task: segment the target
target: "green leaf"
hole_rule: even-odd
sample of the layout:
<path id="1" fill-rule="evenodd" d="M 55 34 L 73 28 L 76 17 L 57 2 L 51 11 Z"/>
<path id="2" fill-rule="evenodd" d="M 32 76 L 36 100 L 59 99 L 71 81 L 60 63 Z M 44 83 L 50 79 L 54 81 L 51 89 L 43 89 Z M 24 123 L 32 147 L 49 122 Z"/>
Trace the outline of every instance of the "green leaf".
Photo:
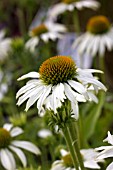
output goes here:
<path id="1" fill-rule="evenodd" d="M 98 104 L 94 104 L 93 108 L 92 109 L 89 113 L 89 114 L 85 116 L 85 120 L 83 122 L 83 126 L 84 136 L 87 141 L 91 136 L 92 135 L 93 135 L 96 125 L 97 122 L 101 114 L 105 99 L 105 92 L 100 92 L 98 98 L 99 101 Z"/>

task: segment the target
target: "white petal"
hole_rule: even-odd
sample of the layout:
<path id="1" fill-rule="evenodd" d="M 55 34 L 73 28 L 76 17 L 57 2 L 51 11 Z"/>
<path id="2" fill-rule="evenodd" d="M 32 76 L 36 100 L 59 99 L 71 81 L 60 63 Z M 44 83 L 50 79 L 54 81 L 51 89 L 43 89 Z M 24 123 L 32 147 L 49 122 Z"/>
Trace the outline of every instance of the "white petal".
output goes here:
<path id="1" fill-rule="evenodd" d="M 77 40 L 76 38 L 72 45 L 72 47 L 73 49 L 77 47 L 78 47 L 79 43 L 84 39 L 85 35 L 85 34 L 80 35 L 82 36 L 77 37 Z"/>
<path id="2" fill-rule="evenodd" d="M 82 77 L 78 78 L 82 81 L 93 84 L 99 87 L 99 88 L 104 90 L 105 91 L 108 89 L 99 81 L 94 78 L 84 77 L 85 78 Z"/>
<path id="3" fill-rule="evenodd" d="M 19 106 L 26 100 L 32 96 L 39 92 L 39 91 L 44 89 L 42 85 L 42 87 L 40 86 L 41 87 L 37 86 L 33 88 L 28 91 L 23 95 L 20 97 L 17 103 L 18 107 Z"/>
<path id="4" fill-rule="evenodd" d="M 29 73 L 24 75 L 17 79 L 18 81 L 28 78 L 39 78 L 39 76 L 40 76 L 38 72 L 29 72 Z"/>
<path id="5" fill-rule="evenodd" d="M 63 103 L 65 98 L 66 100 L 66 97 L 64 93 L 64 85 L 61 83 L 57 84 L 57 85 L 53 87 L 52 91 L 53 91 L 54 94 L 55 92 L 55 98 L 60 99 Z"/>
<path id="6" fill-rule="evenodd" d="M 71 117 L 74 117 L 77 121 L 79 117 L 79 112 L 78 103 L 77 102 L 75 103 L 71 102 L 72 112 L 73 113 L 75 114 Z"/>
<path id="7" fill-rule="evenodd" d="M 37 155 L 41 153 L 40 152 L 39 148 L 35 146 L 35 145 L 30 142 L 26 141 L 13 141 L 11 144 L 17 147 L 19 147 L 27 150 Z"/>
<path id="8" fill-rule="evenodd" d="M 86 99 L 88 99 L 88 95 L 86 90 L 84 86 L 80 83 L 73 80 L 69 80 L 68 83 L 71 84 L 69 85 L 75 89 L 73 90 L 75 90 L 80 93 L 83 94 Z"/>
<path id="9" fill-rule="evenodd" d="M 56 98 L 56 92 L 54 89 L 51 95 L 50 102 L 51 107 L 55 114 L 57 111 L 57 100 L 60 100 Z M 55 89 L 55 87 L 53 88 Z"/>
<path id="10" fill-rule="evenodd" d="M 102 146 L 94 149 L 97 151 L 101 150 L 105 150 L 103 149 L 108 150 L 109 150 L 113 149 L 113 146 Z M 99 154 L 100 154 L 100 153 L 99 152 Z"/>
<path id="11" fill-rule="evenodd" d="M 108 137 L 107 138 L 103 140 L 103 142 L 107 142 L 112 145 L 113 145 L 113 134 L 112 136 L 108 130 Z"/>
<path id="12" fill-rule="evenodd" d="M 84 166 L 87 168 L 96 169 L 100 169 L 100 166 L 95 162 L 97 161 L 91 160 L 87 161 L 84 161 Z"/>
<path id="13" fill-rule="evenodd" d="M 90 43 L 88 45 L 86 49 L 86 54 L 93 56 L 92 53 L 92 49 L 95 43 L 96 46 L 95 41 L 95 37 L 92 36 L 91 40 L 90 38 Z"/>
<path id="14" fill-rule="evenodd" d="M 8 170 L 15 170 L 16 168 L 16 166 L 14 158 L 11 152 L 7 149 L 1 149 L 0 154 L 0 156 L 1 162 L 4 168 Z"/>
<path id="15" fill-rule="evenodd" d="M 60 14 L 64 12 L 65 10 L 66 12 L 67 6 L 67 5 L 63 3 L 59 3 L 55 5 L 49 10 L 49 12 L 48 17 L 53 20 L 54 19 Z"/>
<path id="16" fill-rule="evenodd" d="M 32 83 L 33 84 L 29 83 L 28 83 L 20 89 L 17 93 L 16 95 L 16 99 L 24 93 L 33 88 L 37 85 Z M 37 81 L 38 81 L 38 80 L 37 79 Z"/>
<path id="17" fill-rule="evenodd" d="M 67 83 L 64 83 L 64 86 L 65 94 L 67 97 L 71 102 L 75 102 L 76 100 L 76 96 L 75 98 L 74 92 L 71 88 Z"/>
<path id="18" fill-rule="evenodd" d="M 3 127 L 5 129 L 9 131 L 10 131 L 13 126 L 13 125 L 9 123 L 5 123 Z"/>
<path id="19" fill-rule="evenodd" d="M 104 40 L 102 36 L 101 39 L 99 46 L 99 54 L 102 58 L 105 53 L 105 49 L 106 49 L 105 45 L 105 41 Z"/>
<path id="20" fill-rule="evenodd" d="M 72 4 L 68 4 L 67 6 L 67 10 L 72 11 L 73 11 L 75 6 Z"/>
<path id="21" fill-rule="evenodd" d="M 84 34 L 83 40 L 81 41 L 78 47 L 78 50 L 80 54 L 83 54 L 86 50 L 88 45 L 91 41 L 93 38 L 94 37 L 90 34 L 86 34 L 88 33 Z"/>
<path id="22" fill-rule="evenodd" d="M 26 167 L 27 163 L 27 162 L 26 158 L 24 154 L 20 149 L 13 146 L 8 147 L 17 154 L 17 155 L 21 161 L 24 167 Z"/>
<path id="23" fill-rule="evenodd" d="M 58 33 L 50 32 L 48 34 L 49 39 L 52 39 L 50 40 L 55 41 L 59 36 L 58 37 L 59 34 Z"/>
<path id="24" fill-rule="evenodd" d="M 96 103 L 98 103 L 98 98 L 90 91 L 88 91 L 88 95 L 92 102 L 93 101 Z"/>
<path id="25" fill-rule="evenodd" d="M 23 133 L 23 131 L 20 127 L 16 127 L 12 129 L 10 133 L 12 137 L 14 137 L 19 135 Z"/>
<path id="26" fill-rule="evenodd" d="M 113 162 L 110 164 L 109 165 L 106 170 L 113 170 Z"/>
<path id="27" fill-rule="evenodd" d="M 82 69 L 78 68 L 77 70 L 78 74 L 82 75 L 81 74 L 83 75 L 87 73 L 103 73 L 103 71 L 95 69 Z"/>
<path id="28" fill-rule="evenodd" d="M 27 42 L 26 41 L 25 48 L 31 50 L 29 51 L 34 52 L 37 45 L 38 45 L 39 41 L 38 37 L 32 37 L 34 38 L 30 38 Z"/>
<path id="29" fill-rule="evenodd" d="M 92 47 L 90 53 L 91 55 L 95 57 L 97 53 L 99 50 L 100 43 L 101 39 L 100 36 L 94 36 L 94 40 L 92 42 Z M 90 44 L 89 45 L 90 47 Z"/>
<path id="30" fill-rule="evenodd" d="M 29 111 L 27 110 L 40 98 L 42 94 L 43 88 L 39 88 L 39 92 L 37 88 L 37 94 L 34 95 L 30 97 L 28 101 L 27 102 L 26 106 L 25 111 Z"/>
<path id="31" fill-rule="evenodd" d="M 47 25 L 47 26 L 49 30 L 49 31 L 54 33 L 55 32 L 63 32 L 61 33 L 66 32 L 66 27 L 64 25 L 56 23 L 51 22 L 47 22 L 47 23 L 44 24 Z"/>
<path id="32" fill-rule="evenodd" d="M 82 0 L 84 1 L 80 1 L 76 2 L 76 7 L 80 10 L 85 7 L 88 8 L 92 8 L 90 9 L 96 10 L 100 5 L 100 3 L 94 0 Z"/>
<path id="33" fill-rule="evenodd" d="M 111 149 L 106 149 L 102 151 L 98 154 L 97 161 L 99 159 L 110 158 L 108 157 L 113 157 L 113 148 Z"/>
<path id="34" fill-rule="evenodd" d="M 1 30 L 0 33 L 0 41 L 4 38 L 5 34 L 5 30 Z"/>
<path id="35" fill-rule="evenodd" d="M 62 156 L 63 157 L 69 154 L 69 152 L 65 151 L 67 150 L 61 149 L 60 152 Z"/>
<path id="36" fill-rule="evenodd" d="M 109 52 L 110 51 L 111 51 L 113 47 L 113 42 L 105 33 L 104 39 L 106 46 Z"/>
<path id="37" fill-rule="evenodd" d="M 37 132 L 39 133 L 37 135 L 42 138 L 46 138 L 50 136 L 52 136 L 52 132 L 50 130 L 46 129 L 43 129 Z"/>
<path id="38" fill-rule="evenodd" d="M 49 85 L 44 88 L 46 89 L 44 89 L 42 94 L 39 99 L 37 103 L 37 108 L 39 109 L 39 113 L 41 110 L 45 100 L 51 91 L 52 85 Z"/>
<path id="39" fill-rule="evenodd" d="M 45 33 L 40 36 L 42 40 L 46 43 L 48 42 L 49 38 L 49 34 L 47 33 Z"/>

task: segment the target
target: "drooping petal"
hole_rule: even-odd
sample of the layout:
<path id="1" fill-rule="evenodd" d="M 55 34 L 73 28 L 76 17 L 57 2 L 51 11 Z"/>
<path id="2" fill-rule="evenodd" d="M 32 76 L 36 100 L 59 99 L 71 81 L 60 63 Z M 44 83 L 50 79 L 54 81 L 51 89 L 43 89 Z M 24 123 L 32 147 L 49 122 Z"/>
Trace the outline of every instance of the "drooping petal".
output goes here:
<path id="1" fill-rule="evenodd" d="M 44 89 L 42 94 L 37 102 L 37 108 L 39 109 L 39 113 L 41 110 L 45 100 L 51 91 L 52 85 L 49 85 L 44 88 L 46 89 Z"/>
<path id="2" fill-rule="evenodd" d="M 1 162 L 3 166 L 6 170 L 15 170 L 16 169 L 16 165 L 15 160 L 11 152 L 7 149 L 1 149 L 0 154 L 2 155 L 0 156 Z"/>
<path id="3" fill-rule="evenodd" d="M 26 100 L 37 93 L 41 90 L 43 90 L 43 85 L 42 87 L 40 86 L 41 87 L 37 86 L 33 88 L 28 91 L 18 99 L 17 105 L 19 105 L 19 106 Z M 42 91 L 42 93 L 43 93 L 43 92 Z"/>
<path id="4" fill-rule="evenodd" d="M 85 33 L 83 39 L 84 37 L 84 41 L 80 42 L 80 43 L 78 47 L 78 52 L 79 50 L 80 55 L 84 54 L 85 51 L 88 45 L 91 41 L 93 38 L 93 36 L 89 34 L 86 33 L 86 35 Z"/>
<path id="5" fill-rule="evenodd" d="M 71 102 L 72 112 L 73 113 L 75 114 L 71 117 L 74 117 L 77 121 L 79 117 L 79 112 L 78 103 L 77 102 L 75 103 Z"/>
<path id="6" fill-rule="evenodd" d="M 26 156 L 25 155 L 20 149 L 10 145 L 10 147 L 9 148 L 16 153 L 17 157 L 18 156 L 24 167 L 26 167 L 27 163 Z"/>
<path id="7" fill-rule="evenodd" d="M 55 98 L 60 99 L 63 103 L 65 98 L 66 100 L 66 97 L 64 93 L 64 87 L 63 83 L 61 83 L 57 84 L 56 86 L 53 86 L 52 90 L 54 94 L 55 92 Z"/>
<path id="8" fill-rule="evenodd" d="M 40 152 L 39 148 L 35 146 L 35 145 L 30 142 L 26 141 L 13 141 L 11 144 L 14 146 L 25 149 L 37 155 L 41 153 Z"/>
<path id="9" fill-rule="evenodd" d="M 38 72 L 29 72 L 29 73 L 24 75 L 17 79 L 18 81 L 28 78 L 39 78 L 40 76 Z"/>
<path id="10" fill-rule="evenodd" d="M 92 46 L 91 53 L 90 54 L 95 57 L 97 53 L 99 50 L 99 49 L 101 38 L 100 36 L 95 36 L 94 39 L 93 43 L 92 41 Z M 90 45 L 90 44 L 89 43 L 89 45 Z"/>
<path id="11" fill-rule="evenodd" d="M 28 83 L 20 89 L 17 93 L 16 95 L 16 99 L 24 93 L 31 89 L 35 87 L 36 85 L 32 83 Z"/>
<path id="12" fill-rule="evenodd" d="M 67 83 L 64 83 L 64 88 L 65 94 L 70 101 L 74 103 L 76 99 L 74 93 L 74 92 L 71 88 Z"/>
<path id="13" fill-rule="evenodd" d="M 28 111 L 29 108 L 41 97 L 43 88 L 41 91 L 41 88 L 37 94 L 35 94 L 28 99 L 26 106 L 25 111 Z"/>
<path id="14" fill-rule="evenodd" d="M 88 95 L 91 101 L 95 101 L 93 102 L 98 103 L 98 98 L 92 93 L 94 92 L 88 91 Z"/>
<path id="15" fill-rule="evenodd" d="M 23 131 L 20 127 L 17 127 L 13 128 L 10 132 L 11 136 L 14 137 L 19 135 L 23 133 Z"/>
<path id="16" fill-rule="evenodd" d="M 105 46 L 105 42 L 102 36 L 101 39 L 99 46 L 99 53 L 100 57 L 104 57 L 103 56 L 105 53 L 105 48 L 106 50 Z"/>
<path id="17" fill-rule="evenodd" d="M 85 77 L 77 77 L 82 81 L 88 83 L 93 84 L 99 87 L 99 88 L 104 90 L 105 91 L 108 89 L 99 81 L 93 78 Z"/>
<path id="18" fill-rule="evenodd" d="M 105 42 L 106 46 L 109 52 L 110 51 L 111 51 L 113 47 L 113 41 L 109 38 L 110 37 L 106 35 L 104 36 L 103 37 L 103 38 Z"/>
<path id="19" fill-rule="evenodd" d="M 67 82 L 71 85 L 70 86 L 74 88 L 74 90 L 75 90 L 80 93 L 83 94 L 86 99 L 88 99 L 88 95 L 86 90 L 84 86 L 80 83 L 72 80 L 70 80 Z"/>
<path id="20" fill-rule="evenodd" d="M 37 37 L 33 37 L 31 38 L 26 42 L 25 47 L 25 48 L 30 50 L 32 52 L 36 51 L 35 50 L 36 45 L 37 46 L 39 42 L 39 38 Z"/>

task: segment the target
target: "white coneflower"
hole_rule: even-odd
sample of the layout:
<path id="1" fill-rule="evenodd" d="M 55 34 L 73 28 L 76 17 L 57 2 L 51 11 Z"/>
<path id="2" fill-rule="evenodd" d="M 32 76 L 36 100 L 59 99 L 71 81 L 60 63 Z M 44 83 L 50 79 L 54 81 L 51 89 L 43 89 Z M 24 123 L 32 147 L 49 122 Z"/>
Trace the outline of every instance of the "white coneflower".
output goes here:
<path id="1" fill-rule="evenodd" d="M 51 170 L 75 170 L 75 168 L 74 168 L 70 153 L 63 149 L 61 149 L 61 160 L 58 160 L 53 163 L 52 166 Z M 82 155 L 84 166 L 84 167 L 92 169 L 100 169 L 100 166 L 98 164 L 99 161 L 96 161 L 96 157 L 98 153 L 99 152 L 97 152 L 93 149 L 84 149 L 80 151 Z M 81 170 L 80 166 L 79 169 Z M 101 161 L 103 160 L 99 160 Z"/>
<path id="2" fill-rule="evenodd" d="M 66 100 L 70 101 L 73 114 L 74 114 L 76 119 L 78 119 L 79 115 L 78 114 L 78 102 L 85 102 L 89 100 L 98 101 L 94 99 L 97 97 L 92 93 L 94 95 L 91 95 L 91 92 L 89 88 L 92 86 L 93 92 L 97 91 L 101 89 L 106 91 L 106 87 L 91 74 L 94 73 L 102 73 L 102 72 L 98 70 L 88 69 L 83 69 L 77 68 L 75 63 L 70 57 L 64 56 L 56 56 L 50 58 L 44 62 L 43 63 L 39 69 L 39 73 L 37 72 L 31 72 L 19 78 L 18 80 L 22 80 L 28 78 L 35 78 L 32 80 L 28 81 L 26 85 L 19 90 L 16 95 L 16 98 L 19 98 L 17 104 L 19 106 L 25 101 L 28 99 L 26 106 L 26 112 L 36 101 L 37 103 L 37 107 L 40 115 L 41 111 L 43 111 L 43 113 L 46 109 L 53 110 L 55 114 L 57 112 L 57 108 L 60 108 L 65 101 Z"/>
<path id="3" fill-rule="evenodd" d="M 24 149 L 33 153 L 37 155 L 40 154 L 40 150 L 35 145 L 30 142 L 26 141 L 20 141 L 15 139 L 15 137 L 23 133 L 23 130 L 19 127 L 13 127 L 13 125 L 11 124 L 4 124 L 3 128 L 0 128 L 0 161 L 3 167 L 7 170 L 14 170 L 16 169 L 16 165 L 15 160 L 13 155 L 13 151 L 16 154 L 22 163 L 25 168 L 27 164 L 27 162 L 26 157 L 22 150 L 20 149 Z"/>
<path id="4" fill-rule="evenodd" d="M 75 8 L 79 10 L 82 10 L 84 8 L 89 8 L 95 10 L 100 6 L 99 2 L 98 2 L 95 0 L 62 0 L 61 2 L 57 4 L 50 8 L 49 12 L 48 13 L 48 17 L 50 20 L 54 20 L 58 15 L 64 13 L 66 11 L 73 11 L 74 9 Z"/>
<path id="5" fill-rule="evenodd" d="M 25 47 L 31 51 L 32 53 L 35 49 L 35 48 L 38 44 L 40 39 L 41 39 L 46 43 L 50 40 L 54 41 L 58 38 L 62 38 L 62 33 L 65 33 L 66 32 L 66 28 L 65 26 L 61 24 L 55 23 L 48 21 L 46 21 L 46 22 L 37 26 L 30 30 L 29 35 L 32 37 L 26 42 Z"/>
<path id="6" fill-rule="evenodd" d="M 113 134 L 112 136 L 108 130 L 108 137 L 102 141 L 107 142 L 112 145 L 110 146 L 102 146 L 98 148 L 96 148 L 97 151 L 101 151 L 97 156 L 97 160 L 108 158 L 113 157 Z M 110 164 L 107 168 L 106 170 L 112 170 L 113 168 L 113 162 L 111 163 Z"/>
<path id="7" fill-rule="evenodd" d="M 4 60 L 8 55 L 8 53 L 11 49 L 11 38 L 4 38 L 5 34 L 5 30 L 1 30 L 0 33 L 0 62 Z"/>
<path id="8" fill-rule="evenodd" d="M 96 56 L 94 55 L 99 54 L 99 56 L 103 56 L 105 52 L 106 48 L 107 48 L 108 51 L 111 51 L 113 48 L 113 28 L 109 21 L 108 20 L 105 16 L 99 15 L 101 16 L 95 16 L 89 19 L 87 26 L 87 31 L 79 37 L 75 41 L 73 44 L 73 48 L 76 47 L 77 47 L 80 54 L 84 54 L 85 53 L 91 56 Z"/>

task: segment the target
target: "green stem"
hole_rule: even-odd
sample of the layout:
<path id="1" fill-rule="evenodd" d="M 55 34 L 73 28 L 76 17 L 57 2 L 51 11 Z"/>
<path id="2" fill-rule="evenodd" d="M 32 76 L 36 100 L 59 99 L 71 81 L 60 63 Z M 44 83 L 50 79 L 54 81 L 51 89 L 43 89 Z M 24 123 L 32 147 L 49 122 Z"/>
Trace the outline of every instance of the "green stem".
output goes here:
<path id="1" fill-rule="evenodd" d="M 77 33 L 80 33 L 80 26 L 79 22 L 78 11 L 75 9 L 73 13 L 73 21 L 75 28 L 75 29 Z"/>
<path id="2" fill-rule="evenodd" d="M 79 163 L 80 166 L 82 170 L 85 170 L 83 162 L 82 156 L 80 152 L 80 144 L 79 139 L 80 141 L 79 137 L 80 139 L 78 132 L 78 126 L 76 122 L 74 121 L 75 122 L 70 122 L 68 125 L 69 130 L 72 142 L 74 150 L 77 155 Z"/>
<path id="3" fill-rule="evenodd" d="M 19 26 L 21 35 L 24 35 L 26 31 L 25 24 L 24 15 L 22 9 L 17 9 L 17 13 L 19 22 Z"/>
<path id="4" fill-rule="evenodd" d="M 105 82 L 105 65 L 104 60 L 104 56 L 99 56 L 99 65 L 100 71 L 101 69 L 104 73 L 104 74 L 101 74 L 101 80 L 104 84 Z"/>
<path id="5" fill-rule="evenodd" d="M 63 127 L 62 130 L 63 133 L 68 147 L 73 161 L 74 166 L 76 170 L 80 170 L 79 169 L 78 159 L 77 156 L 74 151 L 71 139 L 68 129 L 69 128 L 65 125 L 64 129 Z"/>

